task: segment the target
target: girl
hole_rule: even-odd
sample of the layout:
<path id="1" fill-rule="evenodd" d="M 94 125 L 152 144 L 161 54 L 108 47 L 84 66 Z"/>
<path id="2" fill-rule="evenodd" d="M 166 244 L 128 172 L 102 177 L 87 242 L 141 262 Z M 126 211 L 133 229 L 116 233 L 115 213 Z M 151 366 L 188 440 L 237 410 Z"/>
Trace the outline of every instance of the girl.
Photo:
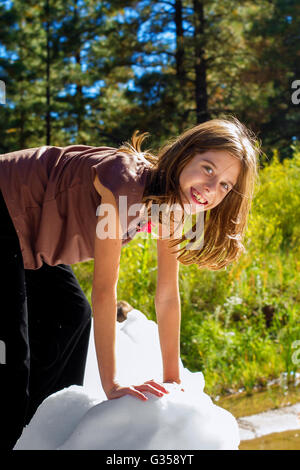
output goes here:
<path id="1" fill-rule="evenodd" d="M 160 396 L 167 392 L 164 382 L 181 382 L 179 374 L 180 342 L 180 301 L 178 281 L 179 264 L 197 264 L 200 268 L 218 270 L 237 260 L 243 248 L 241 241 L 245 231 L 256 179 L 258 150 L 254 135 L 235 118 L 211 120 L 188 130 L 161 149 L 157 157 L 142 151 L 140 147 L 145 135 L 134 134 L 132 141 L 118 148 L 81 146 L 31 148 L 2 155 L 0 162 L 1 215 L 2 307 L 0 322 L 0 340 L 5 346 L 5 360 L 0 364 L 1 386 L 1 447 L 11 449 L 39 405 L 48 395 L 73 384 L 82 385 L 89 337 L 91 309 L 71 269 L 70 264 L 94 259 L 92 298 L 95 343 L 102 386 L 109 400 L 129 394 L 146 401 L 145 391 Z M 174 234 L 175 213 L 170 214 L 171 235 L 163 236 L 164 223 L 161 211 L 156 221 L 158 229 L 157 246 L 158 267 L 155 300 L 163 364 L 163 383 L 153 380 L 125 387 L 116 381 L 115 346 L 115 327 L 117 308 L 117 287 L 121 250 L 145 224 L 145 211 L 150 221 L 154 204 L 179 205 L 183 219 L 185 213 L 204 218 L 204 240 L 200 249 L 197 245 L 197 236 L 190 237 L 189 248 L 172 249 L 189 239 L 185 234 Z M 144 209 L 138 218 L 134 218 L 136 205 Z"/>

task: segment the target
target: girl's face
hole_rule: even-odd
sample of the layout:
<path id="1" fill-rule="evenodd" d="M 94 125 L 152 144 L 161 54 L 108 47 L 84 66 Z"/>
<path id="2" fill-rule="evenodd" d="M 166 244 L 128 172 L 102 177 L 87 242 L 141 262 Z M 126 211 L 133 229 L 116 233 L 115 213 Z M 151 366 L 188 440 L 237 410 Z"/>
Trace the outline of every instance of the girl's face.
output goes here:
<path id="1" fill-rule="evenodd" d="M 203 153 L 196 154 L 184 168 L 179 176 L 180 192 L 183 204 L 190 206 L 184 209 L 193 214 L 203 211 L 212 209 L 218 205 L 231 190 L 234 185 L 236 184 L 241 167 L 240 161 L 225 151 L 214 150 L 210 150 Z"/>

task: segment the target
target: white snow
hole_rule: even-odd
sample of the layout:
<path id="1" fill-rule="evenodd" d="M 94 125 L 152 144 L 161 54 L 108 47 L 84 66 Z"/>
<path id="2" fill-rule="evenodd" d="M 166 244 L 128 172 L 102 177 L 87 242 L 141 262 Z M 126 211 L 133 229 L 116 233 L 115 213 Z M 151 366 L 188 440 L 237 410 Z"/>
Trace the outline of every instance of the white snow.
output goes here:
<path id="1" fill-rule="evenodd" d="M 240 442 L 239 428 L 236 420 L 229 412 L 214 404 L 210 398 L 204 391 L 204 378 L 202 372 L 192 373 L 180 363 L 182 384 L 166 384 L 170 393 L 159 398 L 147 392 L 148 401 L 143 401 L 131 396 L 126 396 L 112 400 L 107 400 L 100 382 L 93 336 L 92 332 L 90 340 L 84 385 L 68 387 L 48 397 L 39 407 L 28 426 L 24 430 L 14 449 L 19 450 L 32 449 L 71 450 L 69 449 L 92 450 L 170 450 L 174 449 L 205 450 L 237 450 Z M 117 323 L 116 346 L 118 380 L 123 384 L 138 384 L 151 379 L 162 381 L 162 365 L 157 326 L 155 322 L 149 320 L 138 310 L 134 309 L 128 313 L 128 318 L 122 323 Z"/>
<path id="2" fill-rule="evenodd" d="M 264 412 L 246 417 L 240 418 L 238 420 L 241 440 L 248 440 L 263 436 L 268 434 L 300 429 L 300 403 L 297 404 Z"/>

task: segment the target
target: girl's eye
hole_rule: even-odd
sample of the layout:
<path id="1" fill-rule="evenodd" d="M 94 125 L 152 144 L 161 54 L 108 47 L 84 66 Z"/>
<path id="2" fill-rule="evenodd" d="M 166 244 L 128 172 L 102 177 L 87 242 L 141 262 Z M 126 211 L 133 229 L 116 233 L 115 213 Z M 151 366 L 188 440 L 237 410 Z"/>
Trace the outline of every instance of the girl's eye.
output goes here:
<path id="1" fill-rule="evenodd" d="M 209 170 L 213 170 L 212 171 L 214 170 L 210 167 L 206 166 L 204 168 Z"/>
<path id="2" fill-rule="evenodd" d="M 230 189 L 227 183 L 222 183 L 225 188 L 226 191 L 230 191 L 228 190 Z M 204 167 L 205 169 L 210 170 L 213 172 L 213 169 L 211 167 L 205 166 Z M 210 174 L 212 174 L 211 172 Z"/>

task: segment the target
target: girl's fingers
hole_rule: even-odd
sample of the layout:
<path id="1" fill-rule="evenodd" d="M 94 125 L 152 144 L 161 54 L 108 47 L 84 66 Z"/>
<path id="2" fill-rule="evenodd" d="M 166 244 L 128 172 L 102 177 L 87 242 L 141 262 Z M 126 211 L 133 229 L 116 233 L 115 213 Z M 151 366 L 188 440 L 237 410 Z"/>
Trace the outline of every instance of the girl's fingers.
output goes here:
<path id="1" fill-rule="evenodd" d="M 164 393 L 170 393 L 163 385 L 153 380 L 151 380 L 137 386 L 122 387 L 118 387 L 114 390 L 111 390 L 107 397 L 110 399 L 119 398 L 127 394 L 131 395 L 143 401 L 147 401 L 149 399 L 141 392 L 149 392 L 159 397 L 163 397 Z"/>
<path id="2" fill-rule="evenodd" d="M 126 395 L 131 395 L 136 397 L 144 401 L 148 400 L 148 399 L 144 394 L 139 391 L 134 388 L 136 387 L 120 387 L 120 388 L 109 393 L 108 398 L 111 399 L 116 399 Z"/>
<path id="3" fill-rule="evenodd" d="M 164 386 L 157 382 L 153 380 L 151 380 L 144 383 L 146 384 L 150 384 L 152 386 L 165 393 L 169 393 L 169 392 Z"/>
<path id="4" fill-rule="evenodd" d="M 160 397 L 164 395 L 163 392 L 149 384 L 145 384 L 135 387 L 136 389 L 144 391 L 147 391 L 155 395 Z"/>
<path id="5" fill-rule="evenodd" d="M 148 400 L 148 398 L 135 387 L 130 387 L 129 386 L 127 394 L 128 393 L 144 401 Z"/>

